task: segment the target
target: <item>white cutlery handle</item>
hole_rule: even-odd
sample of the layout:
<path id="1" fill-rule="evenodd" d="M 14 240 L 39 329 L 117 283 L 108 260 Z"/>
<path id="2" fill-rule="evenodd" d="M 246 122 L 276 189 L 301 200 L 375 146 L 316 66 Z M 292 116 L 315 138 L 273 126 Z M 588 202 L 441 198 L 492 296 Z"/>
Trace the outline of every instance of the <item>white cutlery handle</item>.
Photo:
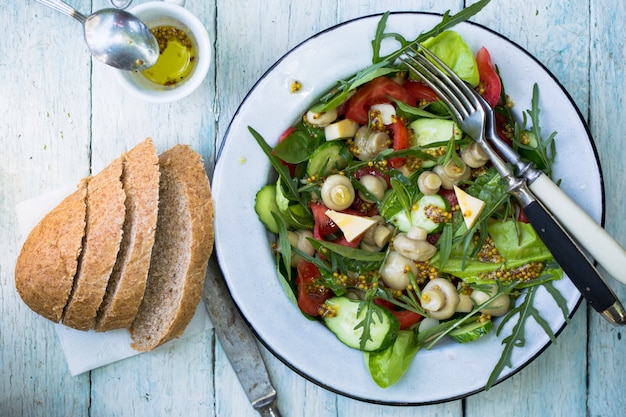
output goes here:
<path id="1" fill-rule="evenodd" d="M 622 283 L 626 284 L 626 250 L 565 193 L 546 175 L 542 174 L 529 185 L 530 190 L 535 194 L 560 222 L 563 226 L 594 259 L 614 278 Z"/>

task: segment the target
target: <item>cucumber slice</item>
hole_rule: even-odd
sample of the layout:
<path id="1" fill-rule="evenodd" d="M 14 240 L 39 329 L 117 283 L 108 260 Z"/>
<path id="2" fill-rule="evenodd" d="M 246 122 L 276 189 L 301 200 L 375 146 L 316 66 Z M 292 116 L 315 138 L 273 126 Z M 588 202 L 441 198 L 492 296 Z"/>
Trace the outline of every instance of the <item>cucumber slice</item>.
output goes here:
<path id="1" fill-rule="evenodd" d="M 486 321 L 476 321 L 472 323 L 462 326 L 450 332 L 449 335 L 450 337 L 460 343 L 464 343 L 473 341 L 483 336 L 491 331 L 494 327 L 493 323 L 490 319 Z"/>
<path id="2" fill-rule="evenodd" d="M 276 200 L 277 189 L 275 184 L 264 185 L 257 193 L 256 192 L 254 209 L 259 219 L 270 232 L 277 234 L 279 233 L 279 227 L 271 212 L 281 215 Z"/>
<path id="3" fill-rule="evenodd" d="M 375 310 L 371 312 L 373 318 L 370 328 L 370 333 L 371 339 L 366 342 L 363 351 L 378 351 L 387 347 L 392 344 L 397 337 L 400 325 L 396 317 L 386 309 L 374 304 L 362 304 L 360 301 L 341 296 L 328 299 L 325 303 L 329 308 L 335 310 L 336 314 L 324 317 L 324 321 L 326 325 L 337 337 L 341 341 L 348 346 L 360 350 L 361 338 L 364 328 L 358 326 L 366 316 L 368 307 Z"/>
<path id="4" fill-rule="evenodd" d="M 401 231 L 407 233 L 413 225 L 419 227 L 430 233 L 438 232 L 444 224 L 436 221 L 429 215 L 432 210 L 440 210 L 447 213 L 450 210 L 449 203 L 439 194 L 422 196 L 411 208 L 411 212 L 407 213 L 402 207 L 396 196 L 389 194 L 383 201 L 379 210 L 381 215 L 390 223 L 397 227 Z"/>
<path id="5" fill-rule="evenodd" d="M 351 155 L 345 142 L 341 141 L 330 141 L 324 143 L 316 149 L 312 155 L 310 156 L 307 168 L 307 174 L 309 177 L 314 176 L 323 177 L 328 175 L 334 170 L 338 171 L 346 167 L 350 161 Z"/>
<path id="6" fill-rule="evenodd" d="M 437 232 L 442 228 L 443 224 L 442 222 L 435 221 L 430 213 L 434 210 L 445 212 L 450 210 L 449 204 L 445 198 L 437 194 L 432 195 L 426 195 L 420 198 L 413 207 L 411 218 L 411 222 L 412 226 L 416 226 L 425 230 L 429 233 Z"/>
<path id="7" fill-rule="evenodd" d="M 429 147 L 432 145 L 444 143 L 449 141 L 454 137 L 455 140 L 460 140 L 464 134 L 457 123 L 451 120 L 443 119 L 433 119 L 424 118 L 413 121 L 408 127 L 413 130 L 415 139 L 414 146 L 421 147 Z"/>

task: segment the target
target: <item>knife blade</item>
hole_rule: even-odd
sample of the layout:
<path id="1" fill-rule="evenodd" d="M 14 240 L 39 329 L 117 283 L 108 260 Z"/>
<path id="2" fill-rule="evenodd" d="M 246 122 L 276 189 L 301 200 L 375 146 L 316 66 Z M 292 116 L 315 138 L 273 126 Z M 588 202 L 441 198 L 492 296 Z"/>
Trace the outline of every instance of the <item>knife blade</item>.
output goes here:
<path id="1" fill-rule="evenodd" d="M 236 307 L 227 287 L 214 252 L 209 261 L 203 292 L 203 299 L 214 326 L 216 334 L 253 408 L 264 417 L 280 417 L 281 415 L 276 405 L 277 393 L 271 382 L 268 372 L 256 341 L 255 337 Z"/>

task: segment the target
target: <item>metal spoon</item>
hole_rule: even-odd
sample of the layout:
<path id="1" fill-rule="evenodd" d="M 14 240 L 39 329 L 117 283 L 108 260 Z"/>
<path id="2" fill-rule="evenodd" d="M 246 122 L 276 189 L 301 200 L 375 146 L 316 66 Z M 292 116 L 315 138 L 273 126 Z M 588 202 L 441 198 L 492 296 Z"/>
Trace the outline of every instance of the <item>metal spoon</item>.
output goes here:
<path id="1" fill-rule="evenodd" d="M 144 23 L 133 15 L 123 10 L 113 9 L 102 9 L 87 17 L 78 12 L 61 0 L 35 0 L 40 3 L 50 7 L 77 20 L 83 24 L 85 40 L 94 57 L 108 65 L 125 70 L 142 70 L 150 67 L 155 64 L 159 54 L 158 44 L 154 36 Z"/>

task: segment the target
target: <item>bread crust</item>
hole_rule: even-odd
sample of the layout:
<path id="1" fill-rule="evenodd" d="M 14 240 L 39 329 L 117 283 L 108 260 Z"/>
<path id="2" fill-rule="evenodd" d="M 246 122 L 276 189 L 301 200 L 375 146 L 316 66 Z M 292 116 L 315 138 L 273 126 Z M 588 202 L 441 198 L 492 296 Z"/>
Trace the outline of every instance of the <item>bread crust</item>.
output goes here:
<path id="1" fill-rule="evenodd" d="M 146 291 L 138 313 L 130 329 L 133 341 L 131 345 L 134 349 L 142 351 L 150 350 L 172 339 L 181 335 L 193 316 L 201 297 L 208 260 L 212 252 L 214 240 L 213 220 L 214 210 L 209 181 L 200 156 L 187 145 L 177 145 L 159 156 L 159 163 L 161 172 L 159 214 L 155 244 Z"/>
<path id="2" fill-rule="evenodd" d="M 137 312 L 145 290 L 151 255 L 154 242 L 158 210 L 159 176 L 158 157 L 152 140 L 148 138 L 123 156 L 124 164 L 122 177 L 123 187 L 126 194 L 126 219 L 124 223 L 122 242 L 118 257 L 109 281 L 104 299 L 96 316 L 95 330 L 100 331 L 129 327 Z"/>
<path id="3" fill-rule="evenodd" d="M 87 185 L 87 221 L 82 253 L 79 259 L 78 267 L 69 301 L 65 309 L 62 321 L 64 325 L 81 330 L 88 330 L 93 328 L 97 312 L 103 300 L 109 278 L 115 264 L 119 250 L 122 236 L 122 229 L 125 218 L 125 193 L 123 189 L 121 180 L 123 164 L 123 158 L 118 158 L 96 175 L 90 178 Z"/>
<path id="4" fill-rule="evenodd" d="M 54 322 L 59 322 L 62 316 L 63 310 L 69 298 L 81 251 L 86 222 L 86 182 L 82 181 L 78 186 L 77 190 L 68 196 L 44 217 L 32 230 L 25 241 L 17 260 L 15 270 L 15 282 L 17 290 L 23 300 L 32 310 Z"/>

